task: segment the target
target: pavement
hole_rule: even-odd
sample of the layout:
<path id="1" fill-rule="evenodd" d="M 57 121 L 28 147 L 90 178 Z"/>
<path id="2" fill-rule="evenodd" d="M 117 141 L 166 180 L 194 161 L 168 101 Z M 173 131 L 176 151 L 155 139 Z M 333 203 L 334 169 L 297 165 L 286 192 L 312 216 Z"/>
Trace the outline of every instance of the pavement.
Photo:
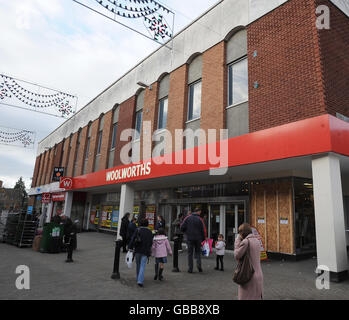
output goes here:
<path id="1" fill-rule="evenodd" d="M 187 272 L 187 252 L 180 253 L 179 260 L 180 273 L 172 273 L 172 258 L 169 257 L 164 274 L 164 281 L 153 281 L 154 259 L 152 258 L 146 268 L 144 288 L 139 288 L 136 283 L 135 268 L 129 270 L 125 262 L 125 253 L 121 254 L 120 270 L 121 280 L 115 280 L 111 279 L 114 257 L 115 237 L 109 234 L 99 233 L 80 233 L 78 237 L 78 250 L 74 252 L 74 263 L 65 263 L 66 254 L 45 254 L 34 251 L 30 248 L 19 248 L 6 244 L 0 243 L 0 299 L 30 300 L 43 299 L 83 300 L 87 299 L 96 300 L 237 300 L 238 286 L 232 282 L 232 274 L 236 264 L 231 253 L 226 254 L 224 258 L 225 266 L 225 272 L 214 270 L 215 264 L 215 255 L 203 259 L 203 265 L 204 273 L 199 273 L 196 269 L 192 275 Z M 330 283 L 330 290 L 317 290 L 315 282 L 316 259 L 309 259 L 299 262 L 271 261 L 261 262 L 264 276 L 264 298 L 269 300 L 311 300 L 315 299 L 328 300 L 349 300 L 349 280 L 339 283 Z M 27 265 L 30 270 L 30 290 L 18 290 L 15 285 L 16 280 L 19 275 L 15 273 L 16 267 L 20 265 Z"/>

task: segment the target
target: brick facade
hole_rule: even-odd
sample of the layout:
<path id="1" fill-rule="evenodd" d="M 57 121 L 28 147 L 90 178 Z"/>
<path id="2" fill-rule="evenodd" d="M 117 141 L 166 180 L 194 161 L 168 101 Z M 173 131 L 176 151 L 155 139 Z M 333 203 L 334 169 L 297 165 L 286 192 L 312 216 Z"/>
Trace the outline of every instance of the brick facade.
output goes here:
<path id="1" fill-rule="evenodd" d="M 267 15 L 248 26 L 249 88 L 249 120 L 250 132 L 256 131 L 320 115 L 326 113 L 323 95 L 319 48 L 315 22 L 315 5 L 314 0 L 290 0 Z M 254 88 L 254 82 L 259 82 L 259 88 Z M 252 56 L 256 50 L 257 56 Z"/>
<path id="2" fill-rule="evenodd" d="M 147 134 L 146 139 L 152 139 L 152 135 L 157 128 L 158 122 L 158 107 L 159 103 L 158 96 L 158 87 L 159 89 L 158 83 L 153 83 L 151 91 L 148 87 L 145 91 L 144 103 L 143 114 L 143 123 L 148 120 L 151 124 L 151 132 Z M 143 133 L 143 125 L 142 127 L 141 135 L 140 154 L 140 160 L 146 160 L 151 158 L 151 154 L 148 153 L 148 150 L 145 151 L 145 155 L 143 158 L 143 140 L 145 137 Z M 152 142 L 152 150 L 154 144 Z"/>
<path id="3" fill-rule="evenodd" d="M 186 64 L 181 67 L 177 69 L 170 74 L 170 84 L 168 102 L 167 128 L 171 133 L 173 138 L 172 147 L 175 151 L 175 142 L 174 138 L 176 129 L 184 129 L 184 125 L 186 120 L 187 111 L 188 91 L 187 79 L 188 69 L 188 65 Z"/>
<path id="4" fill-rule="evenodd" d="M 112 130 L 113 112 L 111 109 L 109 112 L 105 114 L 104 119 L 103 133 L 102 137 L 101 154 L 99 162 L 99 170 L 103 170 L 107 168 L 108 164 L 108 159 L 110 148 Z"/>
<path id="5" fill-rule="evenodd" d="M 317 0 L 315 5 L 325 5 L 329 6 L 330 12 L 330 29 L 328 30 L 324 29 L 318 30 L 323 78 L 325 94 L 326 112 L 335 116 L 337 112 L 349 117 L 349 33 L 349 18 L 329 1 L 321 0 Z"/>
<path id="6" fill-rule="evenodd" d="M 338 112 L 349 117 L 349 56 L 349 18 L 327 0 L 290 0 L 247 26 L 249 77 L 249 127 L 252 132 L 328 113 L 334 115 Z M 226 128 L 227 83 L 226 45 L 224 40 L 202 53 L 202 79 L 201 128 L 205 130 L 216 129 L 219 135 L 219 129 Z M 168 103 L 167 128 L 174 138 L 176 129 L 184 129 L 187 117 L 188 99 L 188 65 L 185 64 L 170 73 Z M 130 141 L 120 141 L 121 132 L 126 129 L 134 128 L 135 118 L 136 95 L 120 104 L 114 166 L 121 166 L 120 151 Z M 144 98 L 143 121 L 151 121 L 153 133 L 157 128 L 159 82 L 152 84 L 152 90 L 146 89 Z M 107 169 L 112 131 L 113 110 L 105 114 L 99 170 Z M 49 154 L 47 151 L 37 158 L 32 182 L 37 186 L 44 184 L 48 176 L 52 174 L 52 159 L 48 164 Z M 69 153 L 70 136 L 65 140 L 63 157 L 61 165 L 66 168 L 65 176 L 70 176 L 73 172 L 77 133 L 74 133 L 71 153 Z M 86 174 L 93 172 L 96 152 L 99 127 L 99 119 L 92 121 L 92 129 Z M 331 30 L 317 30 L 316 25 L 316 7 L 321 4 L 329 5 L 331 14 Z M 81 175 L 83 171 L 88 127 L 82 128 L 76 175 Z M 59 166 L 63 145 L 62 141 L 57 147 L 57 152 L 53 162 L 54 166 Z M 143 146 L 141 142 L 140 156 L 143 160 Z M 260 85 L 257 89 L 253 87 L 256 82 Z M 173 138 L 173 151 L 176 146 Z"/>
<path id="7" fill-rule="evenodd" d="M 131 97 L 131 98 L 120 104 L 119 109 L 118 131 L 117 134 L 117 143 L 115 149 L 114 166 L 118 166 L 122 164 L 120 158 L 120 153 L 122 149 L 128 142 L 129 141 L 120 141 L 120 137 L 123 130 L 131 128 L 134 128 L 135 116 L 136 96 Z"/>
<path id="8" fill-rule="evenodd" d="M 78 176 L 82 174 L 83 169 L 84 159 L 86 147 L 87 136 L 88 130 L 88 126 L 87 126 L 83 128 L 82 129 L 80 133 L 80 147 L 78 151 L 77 156 L 78 160 L 77 161 L 77 166 L 75 174 L 75 176 Z"/>
<path id="9" fill-rule="evenodd" d="M 220 129 L 225 128 L 225 114 L 226 116 L 225 108 L 227 104 L 226 99 L 227 93 L 227 75 L 225 47 L 225 42 L 221 42 L 207 51 L 203 54 L 202 83 L 202 96 L 201 117 L 201 121 L 200 123 L 201 129 L 205 130 L 207 135 L 209 129 L 213 129 L 217 130 L 216 141 L 220 139 Z"/>

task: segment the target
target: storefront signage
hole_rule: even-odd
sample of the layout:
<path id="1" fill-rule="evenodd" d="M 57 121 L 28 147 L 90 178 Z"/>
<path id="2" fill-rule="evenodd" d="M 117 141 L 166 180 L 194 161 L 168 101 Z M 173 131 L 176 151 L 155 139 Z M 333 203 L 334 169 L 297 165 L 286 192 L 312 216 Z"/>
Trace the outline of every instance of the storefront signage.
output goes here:
<path id="1" fill-rule="evenodd" d="M 60 178 L 64 176 L 64 167 L 55 167 L 53 171 L 53 175 L 52 180 L 55 181 L 60 181 Z"/>
<path id="2" fill-rule="evenodd" d="M 150 175 L 151 171 L 151 162 L 147 162 L 147 163 L 135 165 L 114 170 L 106 172 L 106 182 L 110 182 L 129 179 L 137 177 L 146 176 Z"/>
<path id="3" fill-rule="evenodd" d="M 55 202 L 61 201 L 65 201 L 65 193 L 53 193 L 52 196 L 52 201 Z"/>
<path id="4" fill-rule="evenodd" d="M 67 177 L 62 177 L 60 180 L 60 182 L 59 187 L 64 189 L 67 190 L 71 190 L 73 187 L 73 178 Z"/>
<path id="5" fill-rule="evenodd" d="M 46 204 L 51 202 L 51 194 L 49 193 L 43 193 L 42 198 L 42 203 L 45 203 Z"/>
<path id="6" fill-rule="evenodd" d="M 28 206 L 27 210 L 27 214 L 30 215 L 32 215 L 33 211 L 33 206 Z"/>

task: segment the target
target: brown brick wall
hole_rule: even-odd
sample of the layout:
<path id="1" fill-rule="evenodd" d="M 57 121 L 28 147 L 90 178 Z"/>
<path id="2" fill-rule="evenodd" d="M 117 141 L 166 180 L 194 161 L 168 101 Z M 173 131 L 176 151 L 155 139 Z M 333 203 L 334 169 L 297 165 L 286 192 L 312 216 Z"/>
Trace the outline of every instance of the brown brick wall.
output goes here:
<path id="1" fill-rule="evenodd" d="M 35 165 L 33 175 L 33 177 L 31 187 L 36 187 L 37 185 L 37 180 L 39 172 L 40 166 L 41 156 L 39 156 L 36 158 Z"/>
<path id="2" fill-rule="evenodd" d="M 204 53 L 203 56 L 202 85 L 202 95 L 201 118 L 200 124 L 201 128 L 206 131 L 206 135 L 208 140 L 208 129 L 217 129 L 216 142 L 220 137 L 220 129 L 225 128 L 225 120 L 226 92 L 227 80 L 226 82 L 227 75 L 225 47 L 225 42 L 221 42 Z"/>
<path id="3" fill-rule="evenodd" d="M 83 165 L 84 161 L 85 153 L 87 138 L 88 129 L 88 125 L 83 128 L 82 129 L 80 135 L 80 148 L 79 148 L 77 156 L 78 156 L 77 167 L 75 175 L 78 176 L 82 174 L 83 169 Z"/>
<path id="4" fill-rule="evenodd" d="M 66 138 L 64 142 L 64 150 L 62 162 L 62 167 L 64 167 L 65 171 L 64 175 L 67 176 L 67 170 L 69 155 L 69 149 L 71 136 L 70 136 Z"/>
<path id="5" fill-rule="evenodd" d="M 172 147 L 174 152 L 175 148 L 175 143 L 174 138 L 176 129 L 184 129 L 184 125 L 186 120 L 187 111 L 188 89 L 187 81 L 188 65 L 186 64 L 173 71 L 170 75 L 170 83 L 168 103 L 167 128 L 171 133 L 173 138 Z"/>
<path id="6" fill-rule="evenodd" d="M 126 145 L 129 142 L 125 141 L 120 141 L 121 132 L 126 129 L 134 128 L 135 115 L 136 97 L 137 96 L 134 96 L 120 104 L 118 125 L 117 140 L 116 148 L 115 149 L 114 166 L 118 166 L 122 164 L 120 158 L 120 154 L 122 147 Z"/>
<path id="7" fill-rule="evenodd" d="M 36 186 L 40 186 L 41 184 L 41 180 L 43 172 L 44 166 L 44 159 L 45 155 L 43 152 L 40 156 L 40 165 L 37 179 L 36 184 Z"/>
<path id="8" fill-rule="evenodd" d="M 100 119 L 99 118 L 94 121 L 93 121 L 91 126 L 92 126 L 91 132 L 90 143 L 88 159 L 86 173 L 91 173 L 93 172 L 95 159 L 97 145 L 97 141 L 99 128 L 99 121 Z"/>
<path id="9" fill-rule="evenodd" d="M 60 165 L 60 161 L 63 149 L 63 142 L 61 142 L 57 144 L 56 148 L 57 152 L 56 150 L 56 155 L 54 159 L 54 167 L 59 167 Z"/>
<path id="10" fill-rule="evenodd" d="M 150 121 L 151 125 L 151 131 L 147 138 L 148 139 L 152 139 L 153 132 L 157 129 L 158 117 L 158 107 L 159 103 L 158 96 L 158 92 L 159 86 L 157 81 L 156 83 L 152 84 L 152 90 L 146 89 L 145 92 L 144 102 L 143 115 L 143 123 L 146 121 Z M 143 127 L 142 125 L 141 132 L 140 157 L 140 161 L 150 159 L 152 154 L 148 154 L 148 149 L 145 153 L 145 159 L 143 159 L 143 141 L 144 137 L 143 132 Z M 154 144 L 152 142 L 152 150 Z"/>
<path id="11" fill-rule="evenodd" d="M 316 5 L 327 5 L 330 9 L 330 30 L 323 29 L 318 31 L 320 46 L 321 59 L 325 92 L 326 111 L 335 116 L 337 112 L 349 117 L 349 18 L 336 7 L 327 0 L 317 0 Z"/>
<path id="12" fill-rule="evenodd" d="M 109 112 L 105 114 L 104 119 L 103 133 L 102 138 L 101 153 L 99 163 L 99 170 L 103 170 L 107 168 L 108 164 L 108 159 L 110 147 L 110 143 L 112 131 L 111 126 L 112 126 L 113 114 L 113 110 L 110 110 Z"/>
<path id="13" fill-rule="evenodd" d="M 66 174 L 64 174 L 68 177 L 72 177 L 73 175 L 73 169 L 75 161 L 76 149 L 77 145 L 77 141 L 79 133 L 80 132 L 75 132 L 72 137 L 72 145 L 70 151 L 69 158 L 67 164 Z"/>
<path id="14" fill-rule="evenodd" d="M 53 167 L 54 157 L 55 147 L 54 147 L 49 150 L 49 160 L 46 174 L 45 183 L 46 184 L 47 184 L 51 183 L 52 179 Z"/>
<path id="15" fill-rule="evenodd" d="M 320 62 L 320 56 L 315 18 L 315 5 L 314 0 L 291 0 L 260 19 L 248 26 L 249 88 L 249 123 L 251 132 L 260 130 L 320 115 L 326 113 L 324 102 Z M 256 80 L 261 86 L 254 90 L 253 85 Z M 253 52 L 257 50 L 257 57 L 253 58 Z"/>
<path id="16" fill-rule="evenodd" d="M 47 168 L 48 162 L 48 153 L 46 150 L 43 155 L 43 167 L 40 178 L 40 185 L 44 185 L 45 184 L 45 180 Z"/>

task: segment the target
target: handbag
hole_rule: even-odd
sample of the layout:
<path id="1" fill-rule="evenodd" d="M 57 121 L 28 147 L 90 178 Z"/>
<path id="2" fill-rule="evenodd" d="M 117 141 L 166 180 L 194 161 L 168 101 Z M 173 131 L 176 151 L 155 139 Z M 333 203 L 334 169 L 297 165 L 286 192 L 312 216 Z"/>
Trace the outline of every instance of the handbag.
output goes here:
<path id="1" fill-rule="evenodd" d="M 253 276 L 254 272 L 255 272 L 250 260 L 250 250 L 249 239 L 248 242 L 248 246 L 247 250 L 245 254 L 239 261 L 236 269 L 233 275 L 233 281 L 239 285 L 243 285 L 249 282 Z"/>

